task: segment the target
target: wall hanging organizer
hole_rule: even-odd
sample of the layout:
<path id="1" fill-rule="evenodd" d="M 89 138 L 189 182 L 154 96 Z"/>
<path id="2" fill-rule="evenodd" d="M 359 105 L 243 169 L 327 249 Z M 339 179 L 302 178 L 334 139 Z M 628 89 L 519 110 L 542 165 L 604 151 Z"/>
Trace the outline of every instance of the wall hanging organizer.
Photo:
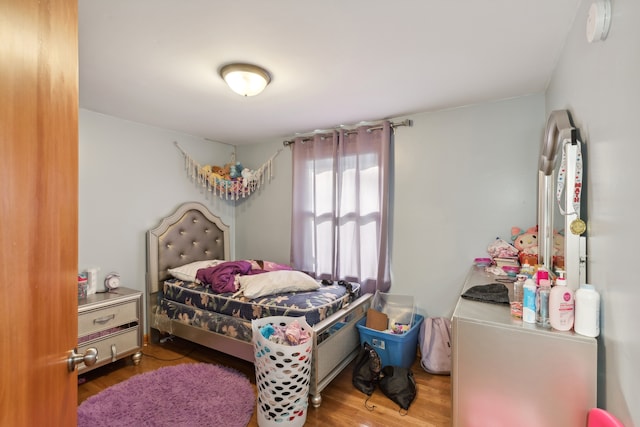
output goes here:
<path id="1" fill-rule="evenodd" d="M 235 161 L 235 153 L 232 154 L 232 162 L 221 165 L 202 165 L 195 161 L 176 141 L 174 143 L 184 157 L 185 165 L 185 169 L 189 178 L 195 183 L 200 185 L 214 195 L 227 200 L 237 200 L 241 197 L 247 197 L 257 190 L 266 182 L 270 182 L 273 177 L 273 160 L 283 149 L 278 150 L 272 156 L 259 167 L 254 170 L 245 167 L 239 162 Z"/>

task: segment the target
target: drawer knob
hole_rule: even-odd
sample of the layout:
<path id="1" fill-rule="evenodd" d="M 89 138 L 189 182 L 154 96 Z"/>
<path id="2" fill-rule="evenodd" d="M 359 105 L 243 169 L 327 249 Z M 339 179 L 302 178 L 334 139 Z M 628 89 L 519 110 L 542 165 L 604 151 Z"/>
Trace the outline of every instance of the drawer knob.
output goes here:
<path id="1" fill-rule="evenodd" d="M 69 372 L 73 372 L 78 364 L 84 363 L 88 367 L 94 365 L 97 361 L 98 357 L 98 353 L 97 348 L 91 347 L 86 350 L 84 354 L 77 354 L 75 348 L 71 353 L 68 359 L 68 368 Z"/>

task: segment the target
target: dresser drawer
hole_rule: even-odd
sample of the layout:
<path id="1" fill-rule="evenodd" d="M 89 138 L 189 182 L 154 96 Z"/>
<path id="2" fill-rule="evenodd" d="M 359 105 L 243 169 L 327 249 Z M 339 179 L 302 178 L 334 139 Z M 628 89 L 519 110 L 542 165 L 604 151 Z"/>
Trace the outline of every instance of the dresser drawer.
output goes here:
<path id="1" fill-rule="evenodd" d="M 133 326 L 111 334 L 101 337 L 96 340 L 88 341 L 81 344 L 78 348 L 78 354 L 84 354 L 87 348 L 93 347 L 97 349 L 98 353 L 98 358 L 96 364 L 90 367 L 91 369 L 109 363 L 126 355 L 140 350 L 139 334 L 139 330 L 138 326 Z M 83 362 L 78 367 L 79 372 L 85 371 L 86 367 Z"/>
<path id="2" fill-rule="evenodd" d="M 121 302 L 98 308 L 80 312 L 78 320 L 78 336 L 81 337 L 113 327 L 135 322 L 139 321 L 139 314 L 138 310 L 139 304 L 139 299 L 133 299 Z"/>

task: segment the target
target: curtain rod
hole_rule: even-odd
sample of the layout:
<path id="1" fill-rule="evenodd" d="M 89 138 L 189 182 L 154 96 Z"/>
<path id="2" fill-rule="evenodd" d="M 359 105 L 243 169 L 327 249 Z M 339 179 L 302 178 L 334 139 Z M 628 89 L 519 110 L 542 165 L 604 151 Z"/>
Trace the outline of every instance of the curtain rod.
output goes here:
<path id="1" fill-rule="evenodd" d="M 413 121 L 410 119 L 406 119 L 401 122 L 391 123 L 390 125 L 392 129 L 394 129 L 398 127 L 405 126 L 411 127 L 413 125 Z M 295 143 L 295 140 L 286 140 L 282 142 L 284 146 L 289 146 Z M 378 130 L 383 128 L 384 127 L 380 125 L 378 126 L 374 126 L 368 129 L 367 131 L 369 132 L 374 130 Z M 303 138 L 302 141 L 308 141 L 312 139 L 312 137 L 306 137 L 308 138 Z"/>

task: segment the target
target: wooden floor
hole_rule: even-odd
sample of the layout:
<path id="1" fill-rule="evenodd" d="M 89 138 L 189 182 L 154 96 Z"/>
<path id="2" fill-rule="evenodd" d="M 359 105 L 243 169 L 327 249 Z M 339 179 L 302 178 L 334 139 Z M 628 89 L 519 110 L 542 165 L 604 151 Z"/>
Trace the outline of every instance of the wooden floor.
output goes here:
<path id="1" fill-rule="evenodd" d="M 396 404 L 385 396 L 377 388 L 367 404 L 376 408 L 370 410 L 365 407 L 366 396 L 353 387 L 351 382 L 353 365 L 348 366 L 322 393 L 322 405 L 318 408 L 313 408 L 310 404 L 305 426 L 338 426 L 385 427 L 428 426 L 445 427 L 451 425 L 451 389 L 449 376 L 431 375 L 424 371 L 417 361 L 412 368 L 418 389 L 417 396 L 405 416 L 401 415 Z M 157 345 L 149 344 L 144 347 L 142 360 L 138 366 L 134 366 L 130 357 L 79 376 L 78 403 L 108 387 L 137 374 L 176 364 L 204 362 L 224 365 L 235 369 L 248 376 L 255 388 L 255 373 L 253 364 L 177 338 L 172 341 Z M 257 426 L 256 409 L 248 425 L 252 427 Z"/>

